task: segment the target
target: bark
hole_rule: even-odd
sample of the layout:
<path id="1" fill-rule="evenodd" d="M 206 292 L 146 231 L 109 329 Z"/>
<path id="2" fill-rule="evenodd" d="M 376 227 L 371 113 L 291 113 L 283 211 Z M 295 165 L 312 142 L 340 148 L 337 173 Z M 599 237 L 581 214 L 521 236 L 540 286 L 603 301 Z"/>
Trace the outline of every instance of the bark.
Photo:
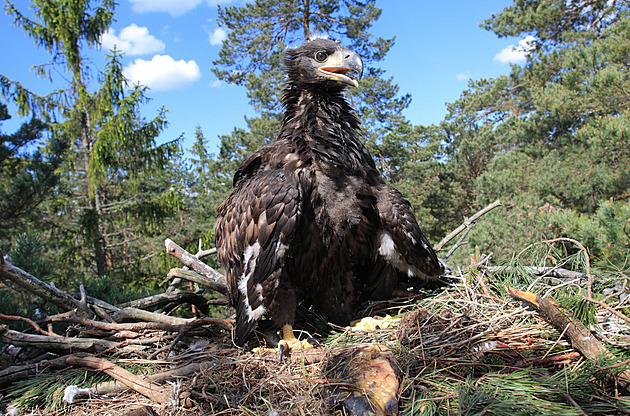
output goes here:
<path id="1" fill-rule="evenodd" d="M 26 334 L 9 329 L 3 325 L 0 328 L 0 342 L 17 346 L 35 348 L 46 351 L 53 351 L 63 353 L 68 353 L 77 351 L 96 352 L 101 352 L 110 349 L 116 348 L 120 346 L 120 342 L 109 341 L 101 339 L 91 338 L 79 338 L 30 334 Z"/>
<path id="2" fill-rule="evenodd" d="M 101 371 L 109 375 L 128 387 L 141 394 L 156 403 L 166 404 L 169 402 L 170 390 L 149 381 L 147 381 L 120 367 L 102 358 L 90 357 L 80 357 L 72 355 L 65 358 L 66 362 L 71 365 L 86 367 L 94 370 Z"/>
<path id="3" fill-rule="evenodd" d="M 223 294 L 227 294 L 227 282 L 225 276 L 210 267 L 191 254 L 186 251 L 171 240 L 166 238 L 165 243 L 167 252 L 179 259 L 182 263 L 200 274 L 204 279 L 204 283 L 199 283 L 217 290 Z"/>
<path id="4" fill-rule="evenodd" d="M 557 304 L 553 299 L 543 298 L 531 292 L 523 291 L 516 289 L 508 288 L 508 292 L 511 297 L 517 300 L 522 301 L 535 308 L 546 321 L 562 334 L 567 337 L 572 346 L 586 358 L 596 363 L 600 359 L 616 359 L 608 350 L 606 346 L 600 341 L 579 321 L 575 320 L 567 313 L 559 308 Z M 617 374 L 619 383 L 627 389 L 630 387 L 630 370 L 625 370 Z"/>

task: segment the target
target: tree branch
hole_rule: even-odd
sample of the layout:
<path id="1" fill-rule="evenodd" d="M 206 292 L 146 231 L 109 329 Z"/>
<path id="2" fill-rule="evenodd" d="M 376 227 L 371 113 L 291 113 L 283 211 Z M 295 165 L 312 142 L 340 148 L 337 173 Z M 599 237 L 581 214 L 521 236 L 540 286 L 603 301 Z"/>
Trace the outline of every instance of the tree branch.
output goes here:
<path id="1" fill-rule="evenodd" d="M 497 207 L 502 205 L 500 201 L 501 200 L 497 200 L 475 214 L 471 218 L 465 219 L 464 223 L 457 228 L 449 234 L 433 248 L 437 251 L 441 250 L 444 245 L 454 238 L 461 232 L 467 228 L 473 226 L 476 221 L 482 216 L 493 209 Z"/>
<path id="2" fill-rule="evenodd" d="M 35 295 L 40 297 L 65 310 L 71 310 L 75 309 L 83 316 L 88 317 L 93 315 L 87 306 L 74 298 L 65 292 L 55 287 L 40 280 L 34 276 L 15 266 L 5 260 L 0 251 L 0 278 L 9 280 Z"/>
<path id="3" fill-rule="evenodd" d="M 507 288 L 508 292 L 511 297 L 517 300 L 522 301 L 533 307 L 550 324 L 558 331 L 564 334 L 569 340 L 572 346 L 582 354 L 586 358 L 596 363 L 600 359 L 617 359 L 608 350 L 604 344 L 591 334 L 590 330 L 583 325 L 580 321 L 574 319 L 559 308 L 556 302 L 552 299 L 543 298 L 533 293 L 511 288 Z M 630 387 L 630 370 L 624 370 L 617 374 L 618 380 L 626 389 Z"/>
<path id="4" fill-rule="evenodd" d="M 80 357 L 72 355 L 65 358 L 66 362 L 71 365 L 86 367 L 94 370 L 101 371 L 109 375 L 128 387 L 141 394 L 156 403 L 167 404 L 169 401 L 170 393 L 168 389 L 147 381 L 120 367 L 102 358 L 92 357 Z"/>
<path id="5" fill-rule="evenodd" d="M 214 289 L 223 294 L 227 294 L 227 282 L 225 276 L 210 267 L 169 239 L 165 239 L 166 251 L 180 260 L 185 265 L 194 270 L 202 276 L 204 282 L 203 285 Z"/>

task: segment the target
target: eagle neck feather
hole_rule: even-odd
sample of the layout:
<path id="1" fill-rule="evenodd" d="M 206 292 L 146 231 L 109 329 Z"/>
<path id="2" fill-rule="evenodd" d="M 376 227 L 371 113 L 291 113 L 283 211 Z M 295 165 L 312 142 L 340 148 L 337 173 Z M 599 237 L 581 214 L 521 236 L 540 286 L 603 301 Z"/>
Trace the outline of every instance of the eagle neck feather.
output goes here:
<path id="1" fill-rule="evenodd" d="M 358 138 L 360 123 L 353 111 L 346 101 L 341 90 L 321 88 L 299 88 L 290 85 L 285 90 L 284 100 L 285 112 L 280 138 L 285 138 L 291 140 L 299 147 L 309 152 L 314 161 L 318 162 L 322 168 L 329 167 L 336 170 L 341 167 L 348 173 L 359 174 L 367 168 L 373 167 L 373 160 Z"/>

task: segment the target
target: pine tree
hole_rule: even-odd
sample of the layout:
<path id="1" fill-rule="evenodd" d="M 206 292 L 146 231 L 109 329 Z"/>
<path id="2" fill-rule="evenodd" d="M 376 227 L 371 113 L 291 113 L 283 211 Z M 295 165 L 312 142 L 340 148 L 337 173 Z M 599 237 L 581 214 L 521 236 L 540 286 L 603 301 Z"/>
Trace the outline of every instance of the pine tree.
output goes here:
<path id="1" fill-rule="evenodd" d="M 602 204 L 627 204 L 630 196 L 630 156 L 627 151 L 630 144 L 630 97 L 625 93 L 630 87 L 630 16 L 627 1 L 551 1 L 517 0 L 513 5 L 488 19 L 483 26 L 501 36 L 532 36 L 534 40 L 525 66 L 514 66 L 510 75 L 472 83 L 457 101 L 449 106 L 450 113 L 442 125 L 446 134 L 449 163 L 468 193 L 471 209 L 478 208 L 498 198 L 507 203 L 509 221 L 505 221 L 505 213 L 496 212 L 480 228 L 473 242 L 482 245 L 499 241 L 510 250 L 541 238 L 558 237 L 574 231 L 569 217 L 583 217 L 581 224 L 593 224 L 585 218 L 599 215 L 602 209 L 615 212 L 617 208 L 607 208 Z M 630 241 L 627 236 L 592 247 L 594 254 L 606 251 L 606 244 L 616 245 L 621 251 L 630 249 Z M 568 214 L 566 227 L 559 224 L 557 213 Z"/>

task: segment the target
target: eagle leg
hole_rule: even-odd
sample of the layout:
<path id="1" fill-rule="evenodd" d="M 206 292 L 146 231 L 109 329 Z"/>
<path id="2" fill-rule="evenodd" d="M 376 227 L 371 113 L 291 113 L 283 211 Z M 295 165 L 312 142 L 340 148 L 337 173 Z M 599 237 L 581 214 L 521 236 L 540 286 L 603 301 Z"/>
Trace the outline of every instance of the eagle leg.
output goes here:
<path id="1" fill-rule="evenodd" d="M 286 324 L 282 326 L 283 339 L 278 343 L 280 354 L 280 359 L 281 361 L 286 352 L 293 350 L 297 350 L 306 349 L 312 348 L 316 346 L 321 346 L 319 342 L 313 338 L 308 338 L 304 340 L 300 340 L 295 337 L 292 325 L 290 324 Z"/>

